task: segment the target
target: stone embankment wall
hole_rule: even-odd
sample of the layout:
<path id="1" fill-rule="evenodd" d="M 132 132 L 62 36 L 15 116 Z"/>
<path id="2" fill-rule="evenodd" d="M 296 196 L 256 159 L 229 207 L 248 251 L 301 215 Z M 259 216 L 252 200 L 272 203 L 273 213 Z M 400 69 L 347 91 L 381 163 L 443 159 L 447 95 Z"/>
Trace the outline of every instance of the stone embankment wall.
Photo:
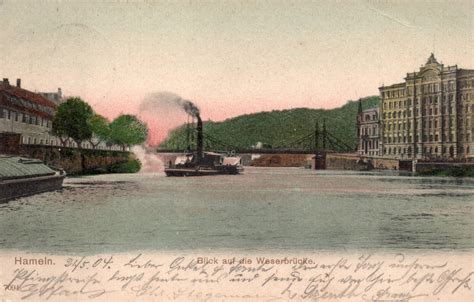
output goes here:
<path id="1" fill-rule="evenodd" d="M 364 165 L 359 164 L 360 160 L 359 156 L 355 154 L 344 154 L 330 153 L 326 153 L 326 169 L 333 170 L 359 170 L 364 168 Z"/>
<path id="2" fill-rule="evenodd" d="M 400 161 L 397 159 L 377 158 L 373 158 L 372 160 L 373 166 L 375 169 L 394 170 L 399 170 L 400 168 Z"/>
<path id="3" fill-rule="evenodd" d="M 311 165 L 312 157 L 315 155 L 309 154 L 253 154 L 250 164 L 251 166 L 262 167 L 306 167 L 306 166 L 310 167 Z"/>
<path id="4" fill-rule="evenodd" d="M 76 148 L 68 148 L 52 146 L 30 145 L 19 145 L 14 150 L 15 152 L 6 149 L 0 150 L 0 153 L 39 159 L 51 166 L 64 169 L 69 174 L 107 173 L 109 167 L 115 163 L 124 162 L 135 158 L 133 154 L 129 152 L 98 150 L 91 150 L 89 149 L 80 151 Z"/>
<path id="5" fill-rule="evenodd" d="M 52 166 L 62 168 L 69 174 L 96 173 L 106 173 L 109 167 L 114 164 L 120 162 L 124 162 L 134 157 L 132 153 L 127 152 L 117 151 L 93 150 L 83 150 L 80 152 L 75 148 L 61 148 L 36 146 L 28 146 L 25 148 L 30 157 L 37 158 Z"/>
<path id="6" fill-rule="evenodd" d="M 373 169 L 396 170 L 404 170 L 411 171 L 411 161 L 403 161 L 396 159 L 378 158 L 374 157 L 374 158 L 361 157 L 357 154 L 326 153 L 326 169 L 339 170 L 360 170 Z"/>

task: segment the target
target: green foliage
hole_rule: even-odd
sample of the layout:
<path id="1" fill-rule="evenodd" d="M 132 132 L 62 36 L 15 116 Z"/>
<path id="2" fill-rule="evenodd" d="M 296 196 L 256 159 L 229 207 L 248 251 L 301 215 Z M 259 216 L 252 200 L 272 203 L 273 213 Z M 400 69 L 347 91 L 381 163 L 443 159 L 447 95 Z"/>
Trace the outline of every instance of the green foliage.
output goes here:
<path id="1" fill-rule="evenodd" d="M 141 162 L 137 159 L 128 159 L 130 160 L 115 163 L 115 164 L 110 165 L 107 169 L 109 173 L 136 173 L 140 171 L 141 167 Z"/>
<path id="2" fill-rule="evenodd" d="M 110 129 L 108 120 L 104 117 L 98 114 L 94 114 L 90 119 L 89 122 L 91 129 L 92 133 L 99 139 L 103 141 L 105 141 L 109 140 L 110 134 Z"/>
<path id="3" fill-rule="evenodd" d="M 89 122 L 90 119 L 93 115 L 93 111 L 91 107 L 79 97 L 70 97 L 63 103 L 58 106 L 53 122 L 53 134 L 62 137 L 69 137 L 75 141 L 79 146 L 82 141 L 92 138 L 92 131 Z"/>
<path id="4" fill-rule="evenodd" d="M 325 120 L 327 130 L 335 136 L 347 144 L 355 149 L 357 145 L 356 119 L 358 107 L 358 101 L 349 101 L 343 107 L 328 110 L 320 109 L 298 108 L 288 110 L 265 112 L 238 116 L 221 122 L 206 122 L 204 125 L 204 133 L 209 135 L 227 144 L 231 144 L 237 148 L 249 148 L 260 142 L 276 147 L 280 146 L 285 143 L 314 132 L 315 123 L 319 121 L 320 127 Z M 174 149 L 186 149 L 186 127 L 185 125 L 173 130 L 168 137 L 168 139 L 161 144 L 159 148 Z M 373 96 L 362 99 L 363 109 L 377 107 L 379 103 L 379 97 Z M 208 149 L 216 149 L 222 148 L 217 144 L 207 141 L 206 144 Z"/>
<path id="5" fill-rule="evenodd" d="M 131 146 L 141 144 L 147 139 L 148 133 L 148 129 L 146 124 L 138 119 L 136 116 L 130 115 L 119 115 L 110 125 L 110 140 L 114 143 L 124 146 Z"/>

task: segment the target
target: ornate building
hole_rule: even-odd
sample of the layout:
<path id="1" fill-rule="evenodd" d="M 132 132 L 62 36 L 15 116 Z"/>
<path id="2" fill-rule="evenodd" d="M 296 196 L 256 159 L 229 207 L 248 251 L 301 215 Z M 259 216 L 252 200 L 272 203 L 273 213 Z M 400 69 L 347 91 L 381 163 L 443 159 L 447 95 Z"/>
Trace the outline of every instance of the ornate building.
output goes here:
<path id="1" fill-rule="evenodd" d="M 418 72 L 408 73 L 403 83 L 380 87 L 381 101 L 380 105 L 381 123 L 381 155 L 385 157 L 412 159 L 453 159 L 474 158 L 474 145 L 473 141 L 474 125 L 474 70 L 461 69 L 456 66 L 445 66 L 437 61 L 432 53 L 425 65 L 421 67 Z"/>
<path id="2" fill-rule="evenodd" d="M 359 106 L 357 119 L 358 155 L 365 156 L 380 156 L 379 142 L 380 132 L 379 126 L 380 122 L 379 115 L 379 108 L 373 108 L 362 110 L 362 103 L 359 99 Z"/>

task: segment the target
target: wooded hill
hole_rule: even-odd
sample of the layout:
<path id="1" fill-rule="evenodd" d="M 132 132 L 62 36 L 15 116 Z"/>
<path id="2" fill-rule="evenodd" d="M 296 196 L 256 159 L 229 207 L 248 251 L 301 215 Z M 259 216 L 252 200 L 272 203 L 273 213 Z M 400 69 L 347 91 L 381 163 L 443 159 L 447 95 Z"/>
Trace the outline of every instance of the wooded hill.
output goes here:
<path id="1" fill-rule="evenodd" d="M 274 148 L 282 147 L 300 137 L 314 133 L 316 121 L 320 124 L 320 130 L 322 130 L 322 124 L 325 120 L 327 130 L 346 144 L 355 149 L 357 145 L 356 130 L 356 119 L 358 108 L 358 101 L 348 101 L 344 106 L 328 110 L 321 109 L 298 108 L 286 110 L 278 110 L 242 115 L 219 122 L 208 121 L 204 123 L 205 149 L 212 150 L 229 150 L 233 148 L 251 148 L 259 143 Z M 160 144 L 159 148 L 185 150 L 187 143 L 186 124 L 171 131 L 166 141 Z M 379 102 L 379 96 L 370 96 L 362 99 L 363 109 L 378 107 Z M 297 147 L 306 147 L 301 144 Z M 311 142 L 303 142 L 307 145 Z"/>

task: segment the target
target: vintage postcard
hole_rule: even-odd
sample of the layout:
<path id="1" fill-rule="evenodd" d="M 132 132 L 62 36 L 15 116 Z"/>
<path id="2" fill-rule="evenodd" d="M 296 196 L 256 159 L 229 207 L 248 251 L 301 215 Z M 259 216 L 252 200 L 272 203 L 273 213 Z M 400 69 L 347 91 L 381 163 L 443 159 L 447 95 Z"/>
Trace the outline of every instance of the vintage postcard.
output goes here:
<path id="1" fill-rule="evenodd" d="M 291 0 L 167 1 L 0 1 L 0 301 L 364 301 L 383 302 L 474 301 L 474 1 L 295 1 Z"/>

